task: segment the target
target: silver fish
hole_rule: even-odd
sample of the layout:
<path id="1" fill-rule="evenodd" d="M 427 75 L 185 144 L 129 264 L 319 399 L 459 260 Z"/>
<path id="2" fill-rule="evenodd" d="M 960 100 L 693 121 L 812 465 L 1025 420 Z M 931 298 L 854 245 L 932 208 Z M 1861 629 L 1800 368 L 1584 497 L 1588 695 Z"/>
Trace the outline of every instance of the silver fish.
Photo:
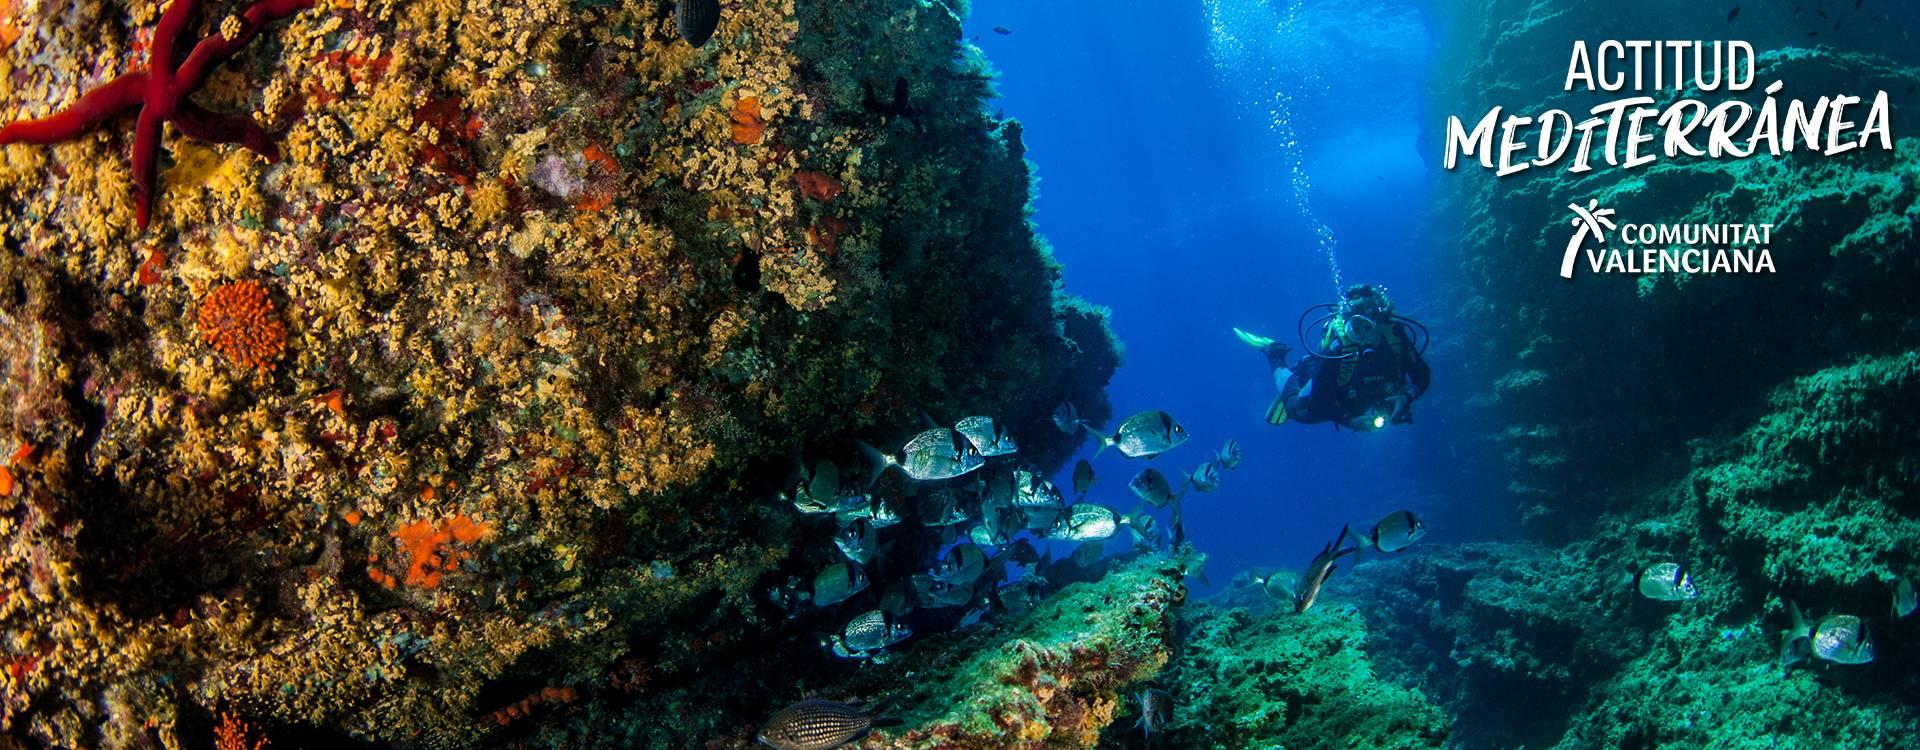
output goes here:
<path id="1" fill-rule="evenodd" d="M 1135 698 L 1136 706 L 1141 715 L 1134 727 L 1142 732 L 1149 747 L 1153 744 L 1155 737 L 1163 732 L 1171 722 L 1173 709 L 1173 697 L 1163 690 L 1149 688 L 1138 693 Z"/>
<path id="2" fill-rule="evenodd" d="M 1229 439 L 1216 454 L 1216 462 L 1222 468 L 1228 470 L 1236 469 L 1241 462 L 1243 457 L 1241 446 L 1235 439 Z"/>
<path id="3" fill-rule="evenodd" d="M 1697 598 L 1698 592 L 1684 566 L 1671 562 L 1662 562 L 1650 566 L 1639 575 L 1638 589 L 1640 593 L 1650 599 L 1661 601 L 1676 601 Z"/>
<path id="4" fill-rule="evenodd" d="M 956 624 L 955 629 L 964 629 L 977 624 L 988 614 L 991 605 L 989 601 L 983 601 L 977 606 L 965 612 Z"/>
<path id="5" fill-rule="evenodd" d="M 1095 481 L 1095 473 L 1090 463 L 1085 459 L 1079 459 L 1074 467 L 1072 478 L 1075 494 L 1083 497 L 1088 491 Z"/>
<path id="6" fill-rule="evenodd" d="M 677 0 L 675 11 L 675 21 L 678 33 L 688 42 L 695 47 L 701 47 L 708 41 L 717 29 L 721 7 L 718 0 Z"/>
<path id="7" fill-rule="evenodd" d="M 1836 664 L 1853 665 L 1869 663 L 1874 659 L 1874 648 L 1870 634 L 1864 622 L 1854 615 L 1834 614 L 1823 618 L 1812 630 L 1810 636 L 1810 649 L 1813 656 Z"/>
<path id="8" fill-rule="evenodd" d="M 1016 507 L 1030 508 L 1061 507 L 1064 503 L 1062 495 L 1057 487 L 1036 468 L 1023 465 L 1014 469 L 1013 476 L 1015 493 L 1013 501 Z"/>
<path id="9" fill-rule="evenodd" d="M 809 698 L 790 705 L 773 715 L 756 736 L 758 741 L 777 750 L 831 750 L 859 740 L 867 736 L 876 725 L 888 725 L 888 721 L 877 721 L 859 705 Z"/>
<path id="10" fill-rule="evenodd" d="M 869 581 L 863 570 L 857 566 L 846 563 L 838 563 L 824 569 L 815 576 L 812 589 L 815 606 L 825 607 L 844 601 L 867 588 Z"/>
<path id="11" fill-rule="evenodd" d="M 1396 552 L 1406 548 L 1426 535 L 1427 529 L 1424 523 L 1409 511 L 1401 510 L 1388 515 L 1374 526 L 1367 539 L 1369 545 L 1380 552 Z"/>
<path id="12" fill-rule="evenodd" d="M 972 599 L 972 588 L 949 584 L 925 574 L 916 574 L 911 577 L 912 586 L 921 604 L 928 608 L 936 608 L 958 606 L 969 603 Z"/>
<path id="13" fill-rule="evenodd" d="M 1258 576 L 1253 579 L 1254 583 L 1262 588 L 1269 597 L 1278 601 L 1289 602 L 1295 601 L 1297 597 L 1299 574 L 1295 572 L 1286 570 L 1278 570 L 1263 576 Z"/>
<path id="14" fill-rule="evenodd" d="M 1358 547 L 1341 549 L 1338 544 L 1349 536 L 1349 530 L 1344 527 L 1334 542 L 1327 545 L 1315 556 L 1298 582 L 1294 600 L 1295 613 L 1303 613 L 1313 606 L 1323 586 L 1337 568 L 1336 563 L 1340 557 L 1357 551 Z"/>
<path id="15" fill-rule="evenodd" d="M 1060 519 L 1064 512 L 1064 507 L 1033 507 L 1021 509 L 1025 516 L 1025 528 L 1030 530 L 1043 532 L 1051 529 Z"/>
<path id="16" fill-rule="evenodd" d="M 1130 533 L 1136 548 L 1157 547 L 1160 542 L 1160 533 L 1157 520 L 1153 516 L 1142 513 L 1135 513 L 1127 518 L 1125 525 Z"/>
<path id="17" fill-rule="evenodd" d="M 901 458 L 884 453 L 863 442 L 857 443 L 873 465 L 869 481 L 870 486 L 887 468 L 900 467 L 912 480 L 931 481 L 950 479 L 964 475 L 981 467 L 985 460 L 970 441 L 959 433 L 945 428 L 935 428 L 919 433 L 904 446 Z"/>
<path id="18" fill-rule="evenodd" d="M 993 418 L 984 416 L 975 416 L 962 419 L 953 428 L 969 439 L 981 456 L 990 457 L 1012 454 L 1018 450 L 1017 444 L 1010 434 L 1006 433 Z"/>
<path id="19" fill-rule="evenodd" d="M 987 558 L 978 545 L 970 544 L 956 545 L 929 574 L 933 579 L 955 586 L 971 586 L 984 572 Z"/>
<path id="20" fill-rule="evenodd" d="M 1001 508 L 1013 506 L 1017 492 L 1015 470 L 1004 466 L 996 466 L 983 471 L 980 492 L 983 509 L 990 507 Z"/>
<path id="21" fill-rule="evenodd" d="M 1113 436 L 1103 435 L 1089 426 L 1085 428 L 1100 441 L 1101 447 L 1096 452 L 1096 457 L 1108 447 L 1117 447 L 1126 458 L 1151 458 L 1181 445 L 1190 438 L 1185 428 L 1164 411 L 1150 410 L 1133 415 L 1122 422 Z"/>
<path id="22" fill-rule="evenodd" d="M 836 545 L 850 562 L 863 565 L 873 559 L 877 549 L 877 535 L 872 524 L 862 518 L 851 523 L 837 532 L 834 539 Z"/>
<path id="23" fill-rule="evenodd" d="M 1071 402 L 1062 402 L 1056 409 L 1052 416 L 1053 423 L 1061 431 L 1068 434 L 1073 434 L 1084 424 L 1076 407 Z"/>
<path id="24" fill-rule="evenodd" d="M 1058 521 L 1049 536 L 1053 538 L 1082 542 L 1105 540 L 1112 536 L 1122 523 L 1111 508 L 1091 503 L 1077 503 L 1069 508 L 1067 515 Z"/>
<path id="25" fill-rule="evenodd" d="M 1148 468 L 1138 473 L 1129 483 L 1129 489 L 1142 500 L 1157 507 L 1163 507 L 1178 497 L 1166 477 L 1156 469 Z"/>
<path id="26" fill-rule="evenodd" d="M 1913 613 L 1920 605 L 1920 599 L 1916 598 L 1915 588 L 1910 578 L 1902 577 L 1896 584 L 1893 591 L 1893 614 L 1895 619 L 1903 618 Z"/>
<path id="27" fill-rule="evenodd" d="M 874 651 L 889 647 L 910 637 L 912 632 L 906 625 L 895 622 L 882 610 L 872 610 L 856 616 L 844 628 L 844 644 L 851 651 Z"/>
<path id="28" fill-rule="evenodd" d="M 1191 471 L 1187 477 L 1187 483 L 1196 490 L 1203 493 L 1209 493 L 1218 489 L 1221 479 L 1220 470 L 1214 462 L 1208 461 L 1201 464 Z"/>

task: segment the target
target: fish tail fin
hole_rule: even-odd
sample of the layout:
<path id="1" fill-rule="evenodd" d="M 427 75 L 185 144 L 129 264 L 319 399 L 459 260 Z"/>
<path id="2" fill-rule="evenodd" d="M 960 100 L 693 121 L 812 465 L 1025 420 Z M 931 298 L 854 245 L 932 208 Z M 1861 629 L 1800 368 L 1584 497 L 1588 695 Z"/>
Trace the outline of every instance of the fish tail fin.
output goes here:
<path id="1" fill-rule="evenodd" d="M 887 469 L 895 463 L 892 458 L 871 445 L 863 441 L 855 440 L 856 445 L 860 451 L 870 464 L 869 474 L 866 486 L 870 487 L 874 485 Z"/>
<path id="2" fill-rule="evenodd" d="M 919 413 L 924 429 L 934 429 L 942 426 L 932 418 L 925 410 L 921 410 Z"/>
<path id="3" fill-rule="evenodd" d="M 1106 449 L 1115 445 L 1116 441 L 1111 437 L 1103 434 L 1084 422 L 1081 422 L 1081 427 L 1099 443 L 1099 447 L 1093 457 L 1098 458 Z"/>
<path id="4" fill-rule="evenodd" d="M 1793 600 L 1788 600 L 1788 606 L 1791 619 L 1791 628 L 1789 635 L 1791 639 L 1795 639 L 1806 636 L 1810 628 L 1802 611 Z"/>

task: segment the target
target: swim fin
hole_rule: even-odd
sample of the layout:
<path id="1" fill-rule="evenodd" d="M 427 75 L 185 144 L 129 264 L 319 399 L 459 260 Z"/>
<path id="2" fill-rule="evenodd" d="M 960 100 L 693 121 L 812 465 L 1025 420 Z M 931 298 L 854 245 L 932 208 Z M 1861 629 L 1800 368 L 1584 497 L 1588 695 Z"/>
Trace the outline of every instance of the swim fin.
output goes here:
<path id="1" fill-rule="evenodd" d="M 1257 349 L 1264 351 L 1274 343 L 1273 339 L 1249 332 L 1235 326 L 1234 332 L 1242 342 Z"/>
<path id="2" fill-rule="evenodd" d="M 1266 421 L 1271 425 L 1283 425 L 1288 419 L 1286 404 L 1286 399 L 1284 395 L 1277 395 L 1266 412 Z"/>

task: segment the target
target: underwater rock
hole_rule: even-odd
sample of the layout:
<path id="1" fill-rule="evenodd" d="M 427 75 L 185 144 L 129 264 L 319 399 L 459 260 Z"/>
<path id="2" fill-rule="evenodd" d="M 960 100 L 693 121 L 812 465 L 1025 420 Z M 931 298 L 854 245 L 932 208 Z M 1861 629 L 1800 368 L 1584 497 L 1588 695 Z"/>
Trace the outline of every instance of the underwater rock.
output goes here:
<path id="1" fill-rule="evenodd" d="M 1256 606 L 1227 608 L 1197 603 L 1181 613 L 1183 638 L 1175 659 L 1156 681 L 1173 696 L 1173 718 L 1165 738 L 1171 747 L 1221 749 L 1265 747 L 1308 748 L 1438 748 L 1446 746 L 1449 733 L 1447 716 L 1418 689 L 1396 685 L 1377 675 L 1369 654 L 1368 628 L 1354 607 L 1326 605 L 1295 615 L 1289 605 L 1256 601 Z M 1110 734 L 1131 725 L 1118 723 Z"/>
<path id="2" fill-rule="evenodd" d="M 631 746 L 686 747 L 761 718 L 769 683 L 725 682 L 709 664 L 754 664 L 771 680 L 818 666 L 796 654 L 816 623 L 784 621 L 759 593 L 804 567 L 789 509 L 768 507 L 792 452 L 852 458 L 849 436 L 904 440 L 919 412 L 995 415 L 1035 464 L 1052 469 L 1082 440 L 1050 426 L 1052 406 L 1071 399 L 1096 423 L 1111 413 L 1102 391 L 1121 355 L 1102 310 L 1064 294 L 1058 267 L 1026 218 L 1032 182 L 1017 125 L 997 118 L 950 10 L 913 1 L 729 3 L 706 50 L 693 50 L 654 5 L 538 0 L 445 13 L 415 2 L 325 3 L 268 26 L 209 79 L 203 99 L 280 132 L 282 162 L 273 166 L 242 148 L 174 140 L 142 233 L 120 137 L 0 147 L 0 336 L 6 536 L 0 571 L 13 598 L 0 611 L 9 669 L 0 672 L 0 731 L 39 746 L 94 746 L 140 735 L 170 746 L 194 743 L 226 708 L 268 737 L 307 733 L 411 747 L 462 747 L 532 736 L 567 745 L 566 726 L 631 727 L 670 704 L 679 720 Z M 0 53 L 0 121 L 48 114 L 141 37 L 154 11 L 112 1 L 72 18 L 50 5 L 14 20 L 27 32 Z M 882 121 L 862 108 L 863 80 L 913 79 L 914 117 Z M 830 180 L 832 199 L 807 198 L 797 173 Z M 220 18 L 200 18 L 191 36 L 216 39 Z"/>
<path id="3" fill-rule="evenodd" d="M 904 721 L 901 730 L 882 730 L 860 746 L 866 748 L 989 750 L 1032 748 L 1092 748 L 1121 712 L 1129 687 L 1155 677 L 1174 650 L 1174 610 L 1186 599 L 1182 561 L 1163 554 L 1149 554 L 1114 567 L 1098 580 L 1066 586 L 1021 615 L 998 615 L 976 627 L 926 637 L 885 665 L 872 667 L 840 683 L 823 687 L 830 694 L 873 696 L 892 705 L 891 715 Z"/>

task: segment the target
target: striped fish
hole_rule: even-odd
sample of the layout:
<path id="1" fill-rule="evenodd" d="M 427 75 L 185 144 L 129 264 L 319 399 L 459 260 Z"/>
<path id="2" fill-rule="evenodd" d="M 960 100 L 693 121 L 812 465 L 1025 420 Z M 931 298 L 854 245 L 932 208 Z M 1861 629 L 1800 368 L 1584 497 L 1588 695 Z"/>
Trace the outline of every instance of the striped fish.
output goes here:
<path id="1" fill-rule="evenodd" d="M 875 725 L 886 725 L 892 722 L 876 722 L 861 706 L 819 699 L 806 699 L 788 706 L 775 714 L 756 737 L 759 741 L 778 750 L 829 750 L 863 739 Z"/>
<path id="2" fill-rule="evenodd" d="M 718 26 L 720 9 L 719 0 L 678 0 L 675 10 L 675 21 L 678 32 L 683 38 L 695 47 L 701 47 L 711 38 Z"/>

